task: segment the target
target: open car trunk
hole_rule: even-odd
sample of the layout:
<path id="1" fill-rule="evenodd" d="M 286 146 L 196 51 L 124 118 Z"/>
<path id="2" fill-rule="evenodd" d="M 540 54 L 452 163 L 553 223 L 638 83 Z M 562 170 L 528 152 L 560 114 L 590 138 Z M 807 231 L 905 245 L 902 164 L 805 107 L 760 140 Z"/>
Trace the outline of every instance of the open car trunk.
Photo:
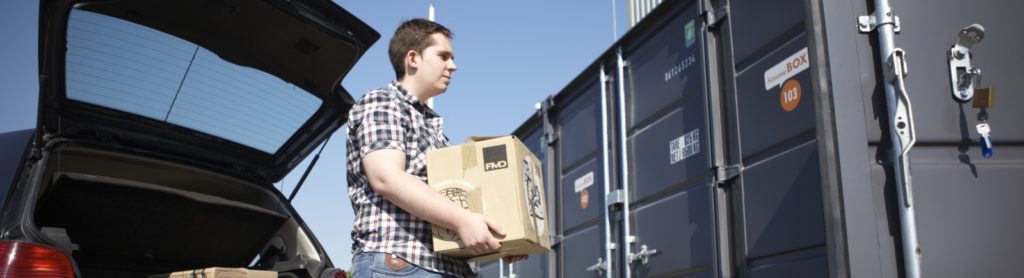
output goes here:
<path id="1" fill-rule="evenodd" d="M 289 271 L 290 266 L 282 262 L 298 258 L 318 258 L 316 252 L 292 217 L 282 196 L 264 186 L 188 166 L 114 152 L 77 147 L 63 147 L 54 152 L 45 168 L 43 186 L 36 205 L 34 220 L 36 227 L 72 255 L 83 275 L 87 277 L 141 277 L 150 274 L 209 267 L 246 267 Z M 251 265 L 263 249 L 272 250 L 273 255 L 264 254 L 262 264 Z M 316 265 L 303 265 L 299 268 L 316 269 Z M 306 251 L 287 247 L 303 246 Z"/>

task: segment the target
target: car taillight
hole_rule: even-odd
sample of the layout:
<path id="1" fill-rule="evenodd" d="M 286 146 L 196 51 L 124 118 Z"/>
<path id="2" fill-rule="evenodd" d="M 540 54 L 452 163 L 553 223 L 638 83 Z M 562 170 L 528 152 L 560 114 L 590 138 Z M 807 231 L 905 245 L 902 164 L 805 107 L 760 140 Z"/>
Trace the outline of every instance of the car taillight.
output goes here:
<path id="1" fill-rule="evenodd" d="M 348 276 L 345 270 L 332 268 L 323 271 L 320 276 L 322 278 L 348 278 Z"/>
<path id="2" fill-rule="evenodd" d="M 0 278 L 13 277 L 74 277 L 74 270 L 70 260 L 64 253 L 57 249 L 41 245 L 31 243 L 11 241 L 0 241 Z"/>

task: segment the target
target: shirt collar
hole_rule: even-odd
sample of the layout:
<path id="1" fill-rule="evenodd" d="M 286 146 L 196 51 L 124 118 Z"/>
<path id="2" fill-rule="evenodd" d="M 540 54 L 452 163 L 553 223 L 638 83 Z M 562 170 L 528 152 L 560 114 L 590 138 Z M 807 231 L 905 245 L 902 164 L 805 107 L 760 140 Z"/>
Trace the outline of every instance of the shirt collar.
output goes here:
<path id="1" fill-rule="evenodd" d="M 420 110 L 426 114 L 436 117 L 440 116 L 436 112 L 410 93 L 397 81 L 393 81 L 388 85 L 393 91 L 397 92 L 401 99 L 402 99 L 409 103 L 414 107 Z"/>

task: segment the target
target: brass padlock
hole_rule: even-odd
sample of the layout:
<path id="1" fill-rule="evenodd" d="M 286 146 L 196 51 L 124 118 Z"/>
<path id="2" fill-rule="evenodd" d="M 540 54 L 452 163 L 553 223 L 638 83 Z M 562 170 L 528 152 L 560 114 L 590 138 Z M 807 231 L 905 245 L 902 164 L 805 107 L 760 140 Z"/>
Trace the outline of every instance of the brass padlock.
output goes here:
<path id="1" fill-rule="evenodd" d="M 986 87 L 984 88 L 975 88 L 974 93 L 972 107 L 975 108 L 992 108 L 994 101 L 994 87 Z"/>

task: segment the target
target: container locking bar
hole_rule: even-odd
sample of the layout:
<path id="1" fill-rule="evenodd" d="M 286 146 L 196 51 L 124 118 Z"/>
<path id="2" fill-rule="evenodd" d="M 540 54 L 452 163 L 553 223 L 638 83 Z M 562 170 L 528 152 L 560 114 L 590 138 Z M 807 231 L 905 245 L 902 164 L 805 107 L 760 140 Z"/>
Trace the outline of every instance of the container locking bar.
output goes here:
<path id="1" fill-rule="evenodd" d="M 895 47 L 894 37 L 899 28 L 898 18 L 894 16 L 889 0 L 873 0 L 875 10 L 871 16 L 859 16 L 858 27 L 860 31 L 866 33 L 874 31 L 877 36 L 879 60 L 883 66 L 885 96 L 887 113 L 889 124 L 889 137 L 891 142 L 890 158 L 893 163 L 893 171 L 898 201 L 902 203 L 899 210 L 903 252 L 902 257 L 904 264 L 904 276 L 908 278 L 920 278 L 921 251 L 917 237 L 915 208 L 912 201 L 913 200 L 910 165 L 908 155 L 916 140 L 909 97 L 904 84 L 904 79 L 908 72 L 905 60 L 905 51 Z"/>
<path id="2" fill-rule="evenodd" d="M 603 177 L 603 193 L 605 194 L 606 204 L 612 203 L 607 201 L 612 192 L 610 158 L 609 150 L 615 148 L 610 145 L 610 141 L 608 129 L 610 129 L 610 106 L 609 89 L 612 79 L 610 75 L 605 72 L 605 67 L 601 66 L 599 74 L 599 78 L 601 83 L 601 125 L 602 129 L 601 136 L 601 149 L 603 165 L 602 171 Z M 614 260 L 612 251 L 615 247 L 612 237 L 611 225 L 612 225 L 610 206 L 605 206 L 602 213 L 604 222 L 604 239 L 605 243 L 604 256 L 608 260 L 604 265 L 600 259 L 598 264 L 604 268 L 600 271 L 605 271 L 605 278 L 611 278 L 613 274 L 611 270 L 611 262 Z M 621 190 L 617 190 L 618 195 L 624 195 Z M 602 273 L 598 271 L 598 276 Z"/>
<path id="3" fill-rule="evenodd" d="M 979 24 L 972 24 L 960 30 L 958 39 L 947 54 L 947 58 L 949 66 L 950 81 L 953 99 L 961 103 L 970 101 L 973 97 L 974 93 L 974 84 L 976 80 L 980 78 L 981 73 L 980 69 L 971 65 L 971 57 L 970 48 L 975 44 L 979 43 L 984 37 L 984 27 Z"/>

